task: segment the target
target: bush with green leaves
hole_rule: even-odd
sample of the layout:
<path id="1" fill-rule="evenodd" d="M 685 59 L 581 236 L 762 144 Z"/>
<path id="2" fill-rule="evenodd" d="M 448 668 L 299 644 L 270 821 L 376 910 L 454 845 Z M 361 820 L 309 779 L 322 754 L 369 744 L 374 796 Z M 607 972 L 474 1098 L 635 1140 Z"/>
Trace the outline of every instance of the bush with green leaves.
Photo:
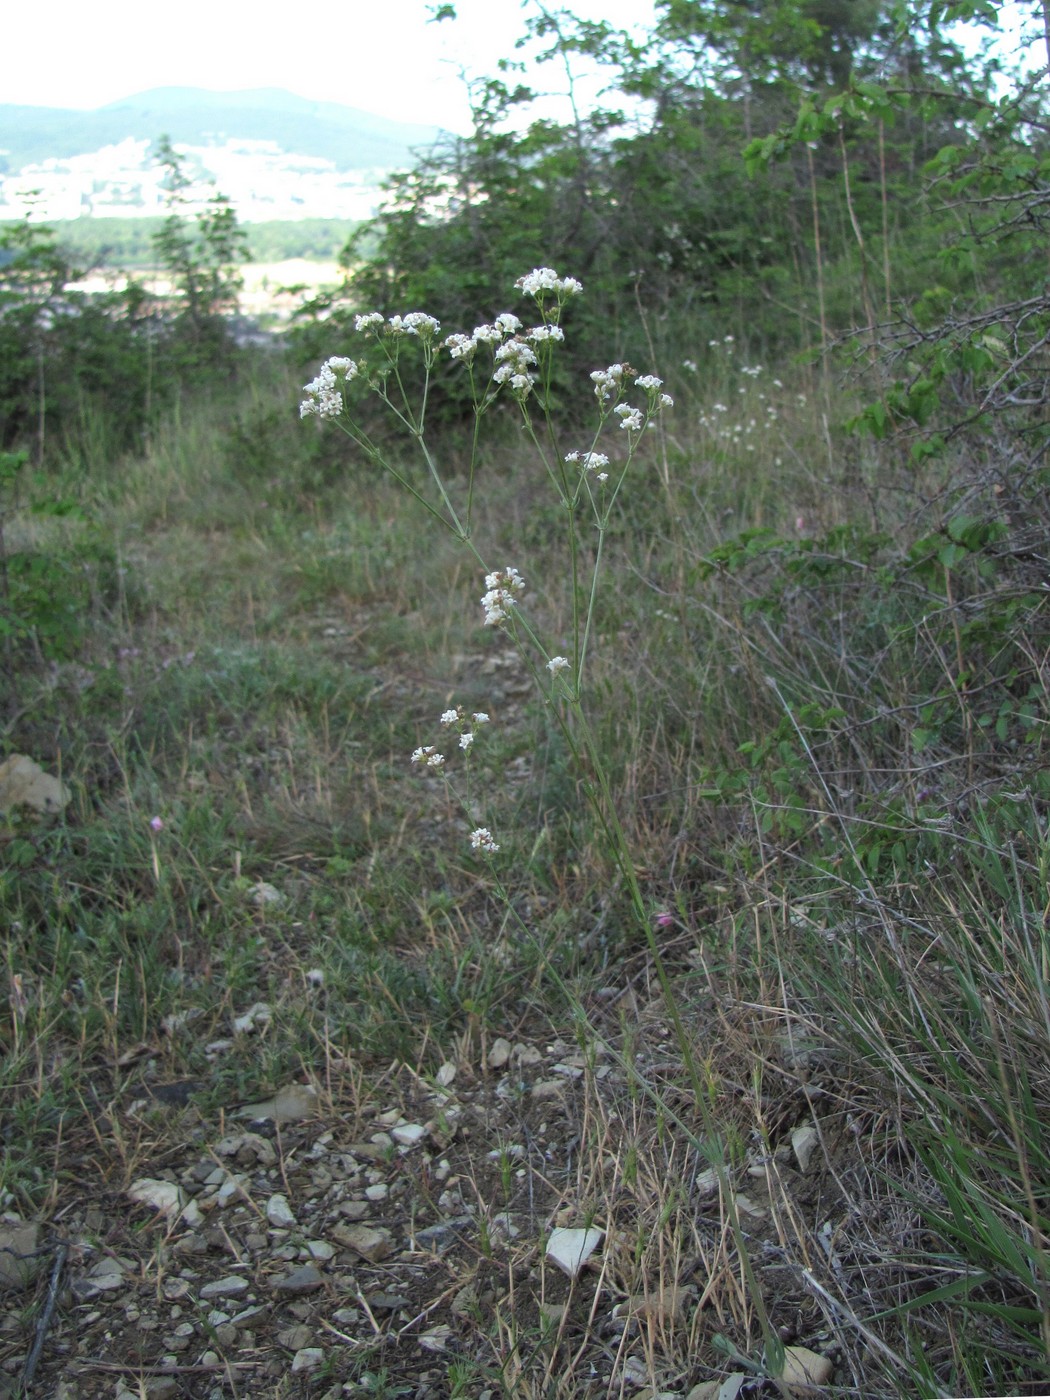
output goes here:
<path id="1" fill-rule="evenodd" d="M 88 467 L 109 464 L 122 453 L 141 444 L 143 437 L 188 385 L 214 386 L 217 378 L 228 379 L 237 361 L 231 316 L 239 286 L 238 266 L 247 254 L 245 240 L 229 202 L 219 195 L 193 220 L 180 208 L 186 183 L 178 153 L 162 141 L 159 158 L 170 171 L 172 212 L 153 239 L 157 262 L 170 277 L 174 290 L 168 299 L 158 299 L 132 280 L 120 291 L 88 292 L 80 285 L 89 268 L 63 245 L 52 227 L 27 220 L 0 228 L 0 449 L 29 449 L 38 465 L 66 460 Z"/>

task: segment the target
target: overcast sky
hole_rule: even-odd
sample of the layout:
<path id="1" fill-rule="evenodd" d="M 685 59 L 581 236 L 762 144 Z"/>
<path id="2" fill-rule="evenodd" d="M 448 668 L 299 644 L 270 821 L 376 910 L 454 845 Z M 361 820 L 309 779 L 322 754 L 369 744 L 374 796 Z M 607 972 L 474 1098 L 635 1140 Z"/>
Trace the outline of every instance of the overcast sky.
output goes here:
<path id="1" fill-rule="evenodd" d="M 314 10 L 286 4 L 273 8 L 248 0 L 182 0 L 179 5 L 143 3 L 139 0 L 48 0 L 44 13 L 23 0 L 6 6 L 2 28 L 5 59 L 0 76 L 0 102 L 91 109 L 156 86 L 197 86 L 219 90 L 277 86 L 311 99 L 337 102 L 385 116 L 467 132 L 470 116 L 460 71 L 479 76 L 492 74 L 499 58 L 511 55 L 531 6 L 518 0 L 457 0 L 458 19 L 430 24 L 428 0 L 338 0 Z M 571 0 L 570 8 L 581 16 L 646 27 L 653 15 L 653 0 Z"/>

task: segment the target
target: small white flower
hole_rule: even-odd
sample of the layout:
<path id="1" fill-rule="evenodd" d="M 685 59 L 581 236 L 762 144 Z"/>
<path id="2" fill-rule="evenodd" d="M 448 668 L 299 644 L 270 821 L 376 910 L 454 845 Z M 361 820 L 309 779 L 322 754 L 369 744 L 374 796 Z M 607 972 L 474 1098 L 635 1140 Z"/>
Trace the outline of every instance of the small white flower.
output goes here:
<path id="1" fill-rule="evenodd" d="M 654 375 L 641 375 L 636 377 L 635 382 L 636 386 L 645 390 L 657 390 L 662 386 L 663 380 Z"/>
<path id="2" fill-rule="evenodd" d="M 420 747 L 413 751 L 411 758 L 411 763 L 424 763 L 430 766 L 440 766 L 444 761 L 443 757 L 433 745 Z M 437 758 L 437 763 L 432 762 Z"/>
<path id="3" fill-rule="evenodd" d="M 470 731 L 460 733 L 459 740 L 459 745 L 461 749 L 465 751 L 469 749 L 474 742 L 475 734 Z"/>
<path id="4" fill-rule="evenodd" d="M 443 343 L 448 350 L 452 359 L 458 359 L 471 360 L 477 348 L 477 340 L 460 333 L 456 333 L 447 337 Z"/>
<path id="5" fill-rule="evenodd" d="M 480 601 L 485 613 L 485 626 L 497 625 L 509 616 L 508 610 L 514 605 L 515 595 L 524 591 L 525 583 L 516 568 L 509 567 L 504 570 L 490 573 L 485 578 L 486 593 Z"/>
<path id="6" fill-rule="evenodd" d="M 659 395 L 658 402 L 661 407 L 668 408 L 673 407 L 674 403 L 673 397 L 666 393 L 662 393 Z"/>
<path id="7" fill-rule="evenodd" d="M 475 343 L 498 344 L 504 339 L 505 329 L 498 322 L 494 325 L 487 324 L 475 327 L 472 338 Z"/>
<path id="8" fill-rule="evenodd" d="M 644 419 L 641 409 L 631 408 L 625 404 L 619 404 L 613 410 L 621 418 L 620 427 L 628 431 L 641 431 L 644 424 Z"/>
<path id="9" fill-rule="evenodd" d="M 516 280 L 515 285 L 524 294 L 540 299 L 545 292 L 553 292 L 562 297 L 577 295 L 583 292 L 582 285 L 574 278 L 560 278 L 554 270 L 549 268 L 539 268 Z"/>
<path id="10" fill-rule="evenodd" d="M 516 568 L 509 566 L 502 571 L 493 572 L 486 575 L 485 582 L 487 588 L 506 587 L 515 592 L 523 592 L 526 584 Z"/>
<path id="11" fill-rule="evenodd" d="M 535 352 L 522 340 L 515 338 L 499 346 L 494 355 L 495 361 L 500 364 L 511 363 L 518 370 L 537 363 Z"/>
<path id="12" fill-rule="evenodd" d="M 458 709 L 449 709 L 441 714 L 440 719 L 441 725 L 446 727 L 453 724 L 457 723 L 460 717 L 460 713 Z"/>
<path id="13" fill-rule="evenodd" d="M 497 316 L 495 323 L 497 328 L 507 335 L 512 335 L 519 331 L 522 324 L 518 317 L 511 313 L 506 312 Z"/>
<path id="14" fill-rule="evenodd" d="M 382 326 L 384 322 L 384 318 L 380 312 L 372 312 L 370 313 L 355 315 L 355 329 L 359 332 L 364 332 L 378 326 Z"/>
<path id="15" fill-rule="evenodd" d="M 553 676 L 562 671 L 570 668 L 570 663 L 564 656 L 554 656 L 547 664 L 547 669 Z"/>
<path id="16" fill-rule="evenodd" d="M 490 722 L 490 716 L 485 712 L 475 712 L 472 716 L 473 723 L 479 726 Z"/>
<path id="17" fill-rule="evenodd" d="M 616 398 L 622 390 L 624 376 L 628 371 L 628 367 L 619 362 L 610 366 L 605 370 L 598 370 L 591 372 L 590 377 L 595 386 L 595 393 L 601 403 L 606 403 Z"/>
<path id="18" fill-rule="evenodd" d="M 424 339 L 431 339 L 440 329 L 440 324 L 434 317 L 422 312 L 411 312 L 404 317 L 402 324 L 405 331 L 410 334 L 418 335 Z"/>
<path id="19" fill-rule="evenodd" d="M 327 362 L 328 366 L 337 374 L 343 374 L 348 383 L 358 374 L 358 367 L 355 361 L 347 357 L 332 357 Z"/>
<path id="20" fill-rule="evenodd" d="M 322 365 L 316 378 L 304 386 L 305 393 L 309 396 L 300 403 L 300 418 L 315 415 L 323 419 L 338 417 L 343 408 L 343 398 L 336 386 L 337 378 L 329 360 Z"/>
<path id="21" fill-rule="evenodd" d="M 527 339 L 535 344 L 552 341 L 564 342 L 564 333 L 559 325 L 544 325 L 531 328 L 527 333 Z"/>
<path id="22" fill-rule="evenodd" d="M 470 833 L 470 842 L 473 849 L 491 853 L 497 852 L 500 848 L 494 840 L 490 831 L 487 827 L 479 827 Z"/>

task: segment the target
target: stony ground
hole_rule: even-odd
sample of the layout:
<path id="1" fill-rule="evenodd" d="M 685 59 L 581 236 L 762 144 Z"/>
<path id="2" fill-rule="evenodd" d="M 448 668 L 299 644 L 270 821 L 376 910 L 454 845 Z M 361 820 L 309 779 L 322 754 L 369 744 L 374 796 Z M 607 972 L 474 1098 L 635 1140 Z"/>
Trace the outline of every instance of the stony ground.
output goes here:
<path id="1" fill-rule="evenodd" d="M 761 1024 L 767 1068 L 779 1086 L 769 1122 L 757 1126 L 745 1083 L 738 1086 L 740 1140 L 722 1180 L 688 1140 L 699 1129 L 656 997 L 627 986 L 607 989 L 608 1038 L 573 1045 L 522 1026 L 489 1043 L 465 1042 L 429 1081 L 401 1066 L 380 1071 L 329 1058 L 324 1082 L 286 1086 L 271 1100 L 208 1119 L 194 1105 L 195 1083 L 166 1082 L 157 1047 L 137 1046 L 108 1095 L 100 1089 L 90 1122 L 67 1139 L 46 1217 L 36 1225 L 5 1222 L 7 1288 L 0 1313 L 0 1393 L 67 1400 L 378 1395 L 437 1397 L 784 1394 L 759 1374 L 761 1339 L 731 1226 L 729 1193 L 774 1326 L 818 1378 L 831 1369 L 848 1388 L 863 1374 L 864 1338 L 844 1339 L 834 1298 L 855 1297 L 873 1257 L 872 1202 L 858 1210 L 851 1193 L 868 1180 L 872 1140 L 820 1071 L 819 1053 L 799 1050 L 775 1018 L 741 1010 L 716 1031 L 751 1042 Z M 625 1063 L 628 1047 L 634 1068 L 662 1087 L 662 1105 L 649 1101 Z"/>

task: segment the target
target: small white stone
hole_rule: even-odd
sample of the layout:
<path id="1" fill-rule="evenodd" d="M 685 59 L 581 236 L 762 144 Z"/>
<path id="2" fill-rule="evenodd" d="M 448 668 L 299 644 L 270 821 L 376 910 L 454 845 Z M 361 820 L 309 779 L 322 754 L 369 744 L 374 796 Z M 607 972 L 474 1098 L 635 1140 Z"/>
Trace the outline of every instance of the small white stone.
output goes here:
<path id="1" fill-rule="evenodd" d="M 596 1227 L 586 1228 L 559 1228 L 552 1230 L 546 1246 L 546 1256 L 557 1265 L 571 1278 L 575 1278 L 603 1239 L 605 1233 Z"/>
<path id="2" fill-rule="evenodd" d="M 171 1182 L 149 1178 L 141 1178 L 133 1183 L 126 1193 L 133 1202 L 148 1205 L 169 1219 L 181 1218 L 188 1224 L 198 1224 L 202 1218 L 196 1203 L 189 1200 L 182 1188 Z"/>
<path id="3" fill-rule="evenodd" d="M 325 1354 L 323 1349 L 319 1347 L 307 1347 L 296 1352 L 291 1365 L 291 1372 L 296 1373 L 311 1370 L 322 1364 Z"/>
<path id="4" fill-rule="evenodd" d="M 243 1185 L 247 1182 L 247 1176 L 243 1174 L 229 1174 L 216 1194 L 215 1200 L 219 1207 L 225 1206 L 232 1200 L 240 1196 L 248 1197 Z"/>
<path id="5" fill-rule="evenodd" d="M 210 1300 L 214 1298 L 223 1297 L 235 1298 L 244 1296 L 248 1292 L 249 1286 L 248 1280 L 240 1276 L 228 1276 L 204 1285 L 200 1291 L 201 1298 Z"/>
<path id="6" fill-rule="evenodd" d="M 283 904 L 285 897 L 276 887 L 260 879 L 252 888 L 249 895 L 250 902 L 257 907 L 276 906 Z"/>
<path id="7" fill-rule="evenodd" d="M 427 1130 L 423 1125 L 412 1123 L 406 1123 L 391 1127 L 391 1136 L 395 1142 L 404 1147 L 410 1147 L 417 1144 L 426 1137 Z"/>
<path id="8" fill-rule="evenodd" d="M 803 1173 L 807 1172 L 815 1149 L 819 1142 L 819 1135 L 816 1128 L 812 1122 L 807 1122 L 796 1128 L 791 1134 L 791 1144 L 800 1168 Z"/>
<path id="9" fill-rule="evenodd" d="M 267 1026 L 272 1019 L 272 1008 L 268 1003 L 256 1002 L 247 1011 L 233 1018 L 233 1028 L 237 1033 L 246 1034 L 252 1032 L 259 1026 Z"/>
<path id="10" fill-rule="evenodd" d="M 268 1199 L 265 1212 L 267 1220 L 272 1227 L 280 1229 L 294 1228 L 297 1222 L 294 1214 L 287 1199 L 283 1194 L 275 1193 Z"/>

